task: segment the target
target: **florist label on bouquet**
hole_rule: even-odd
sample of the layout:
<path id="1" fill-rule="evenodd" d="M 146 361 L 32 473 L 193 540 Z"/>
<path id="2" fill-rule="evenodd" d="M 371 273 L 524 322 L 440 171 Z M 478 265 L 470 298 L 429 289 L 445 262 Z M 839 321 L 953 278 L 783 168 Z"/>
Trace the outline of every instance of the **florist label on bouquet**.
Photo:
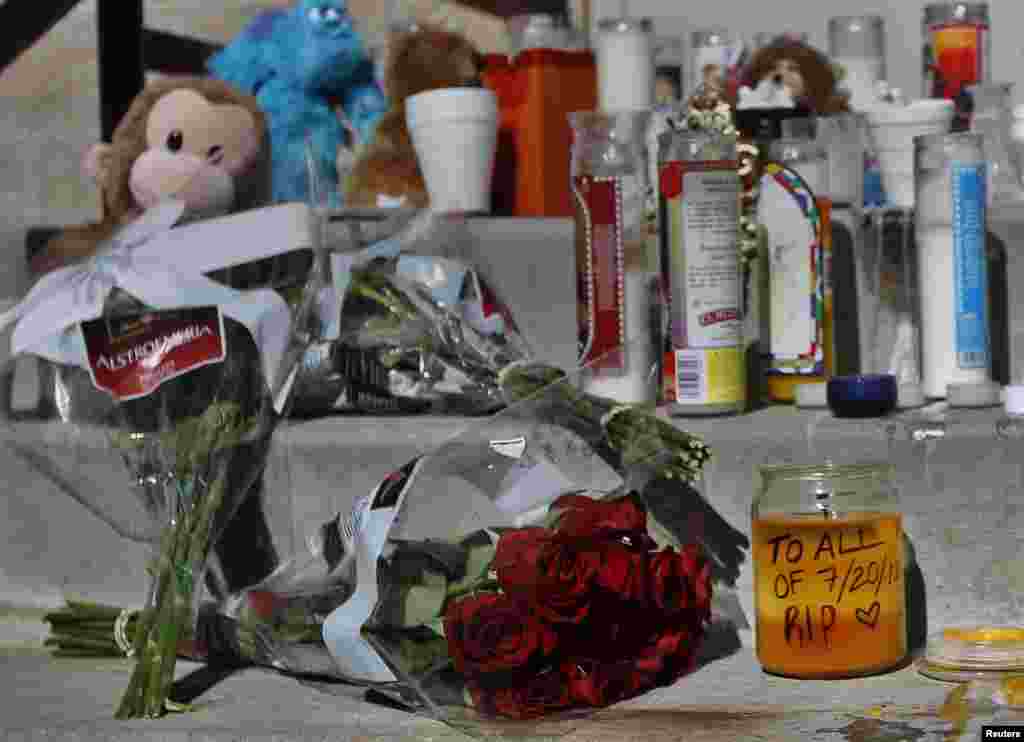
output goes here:
<path id="1" fill-rule="evenodd" d="M 223 316 L 217 306 L 150 312 L 121 317 L 107 317 L 81 323 L 81 330 L 86 348 L 90 375 L 96 387 L 111 394 L 116 400 L 127 400 L 147 396 L 165 382 L 206 365 L 222 362 L 226 355 L 226 347 Z"/>

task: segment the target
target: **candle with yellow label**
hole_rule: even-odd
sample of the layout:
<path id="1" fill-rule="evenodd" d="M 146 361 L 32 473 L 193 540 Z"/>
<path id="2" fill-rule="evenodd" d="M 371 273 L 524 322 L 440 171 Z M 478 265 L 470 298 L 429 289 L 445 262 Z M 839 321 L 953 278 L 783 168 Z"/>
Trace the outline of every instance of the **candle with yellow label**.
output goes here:
<path id="1" fill-rule="evenodd" d="M 753 537 L 758 658 L 766 672 L 801 678 L 839 678 L 877 673 L 898 665 L 907 655 L 907 642 L 901 514 L 886 512 L 852 512 L 839 515 L 828 512 L 766 515 L 753 519 Z"/>

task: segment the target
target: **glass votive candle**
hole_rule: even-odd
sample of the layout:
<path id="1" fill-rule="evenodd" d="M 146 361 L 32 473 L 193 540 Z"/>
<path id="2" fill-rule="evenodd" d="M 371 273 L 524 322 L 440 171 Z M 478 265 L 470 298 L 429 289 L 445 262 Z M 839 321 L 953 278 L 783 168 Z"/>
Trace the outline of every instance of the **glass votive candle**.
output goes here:
<path id="1" fill-rule="evenodd" d="M 843 86 L 849 91 L 852 108 L 859 109 L 874 101 L 877 83 L 887 80 L 885 48 L 884 19 L 877 15 L 833 17 L 828 22 L 829 54 L 837 65 L 841 66 L 844 72 Z"/>
<path id="2" fill-rule="evenodd" d="M 647 18 L 632 19 L 626 18 L 600 20 L 595 42 L 598 70 L 599 106 L 603 111 L 618 111 L 651 108 L 654 100 L 654 46 L 651 20 Z"/>

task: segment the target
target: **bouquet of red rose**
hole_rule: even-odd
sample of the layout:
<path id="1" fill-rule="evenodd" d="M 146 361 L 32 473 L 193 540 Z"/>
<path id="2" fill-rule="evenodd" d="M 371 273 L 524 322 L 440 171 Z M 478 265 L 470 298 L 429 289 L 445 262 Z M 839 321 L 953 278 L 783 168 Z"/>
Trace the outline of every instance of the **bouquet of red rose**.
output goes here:
<path id="1" fill-rule="evenodd" d="M 561 497 L 553 505 L 553 525 L 507 530 L 499 536 L 491 569 L 467 595 L 451 597 L 445 604 L 444 632 L 455 669 L 462 674 L 475 707 L 485 713 L 525 719 L 577 707 L 603 707 L 671 683 L 695 667 L 697 651 L 710 616 L 710 564 L 695 544 L 679 550 L 669 546 L 659 550 L 647 531 L 647 513 L 640 497 L 631 494 L 601 502 L 579 494 Z"/>
<path id="2" fill-rule="evenodd" d="M 580 715 L 672 683 L 696 667 L 705 635 L 740 624 L 712 591 L 712 583 L 729 583 L 743 554 L 733 531 L 715 530 L 713 510 L 694 485 L 711 453 L 702 441 L 643 410 L 621 406 L 577 391 L 577 375 L 529 364 L 510 368 L 501 385 L 513 404 L 395 471 L 355 504 L 352 512 L 323 525 L 323 574 L 346 586 L 322 622 L 322 641 L 334 667 L 327 674 L 372 690 L 373 695 L 472 732 L 497 727 L 508 733 L 510 721 L 528 720 L 531 735 L 540 727 L 562 727 Z M 258 587 L 273 594 L 281 611 L 307 603 L 311 622 L 317 620 L 308 590 L 297 589 L 284 577 Z M 263 636 L 274 657 L 289 664 L 296 646 L 268 623 Z M 346 694 L 344 689 L 326 682 L 321 689 Z"/>
<path id="3" fill-rule="evenodd" d="M 725 523 L 693 485 L 711 454 L 702 441 L 643 411 L 579 393 L 574 375 L 524 364 L 503 375 L 504 390 L 515 403 L 395 470 L 345 512 L 301 531 L 313 538 L 288 537 L 292 517 L 271 519 L 279 565 L 266 578 L 201 609 L 190 638 L 207 649 L 208 659 L 227 659 L 320 678 L 319 689 L 347 696 L 355 692 L 439 718 L 471 733 L 496 727 L 507 735 L 511 721 L 528 719 L 529 732 L 559 733 L 579 715 L 670 683 L 708 659 L 725 632 L 743 622 L 726 604 L 742 558 L 743 537 Z M 72 607 L 54 618 L 53 645 L 78 652 L 98 629 L 93 613 Z M 107 610 L 99 631 L 107 652 L 118 611 Z M 140 624 L 122 626 L 129 646 Z"/>

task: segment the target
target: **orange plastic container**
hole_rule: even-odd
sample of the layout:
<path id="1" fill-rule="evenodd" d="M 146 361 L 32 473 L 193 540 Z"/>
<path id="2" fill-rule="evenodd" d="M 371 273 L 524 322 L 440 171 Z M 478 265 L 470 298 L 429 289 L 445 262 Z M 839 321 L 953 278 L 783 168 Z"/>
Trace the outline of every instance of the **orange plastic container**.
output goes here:
<path id="1" fill-rule="evenodd" d="M 483 83 L 497 94 L 500 111 L 499 135 L 493 182 L 493 214 L 501 216 L 540 217 L 569 217 L 573 215 L 570 184 L 570 158 L 572 134 L 567 115 L 575 111 L 597 109 L 598 103 L 596 63 L 593 52 L 534 49 L 521 52 L 513 60 L 503 55 L 487 55 Z"/>

